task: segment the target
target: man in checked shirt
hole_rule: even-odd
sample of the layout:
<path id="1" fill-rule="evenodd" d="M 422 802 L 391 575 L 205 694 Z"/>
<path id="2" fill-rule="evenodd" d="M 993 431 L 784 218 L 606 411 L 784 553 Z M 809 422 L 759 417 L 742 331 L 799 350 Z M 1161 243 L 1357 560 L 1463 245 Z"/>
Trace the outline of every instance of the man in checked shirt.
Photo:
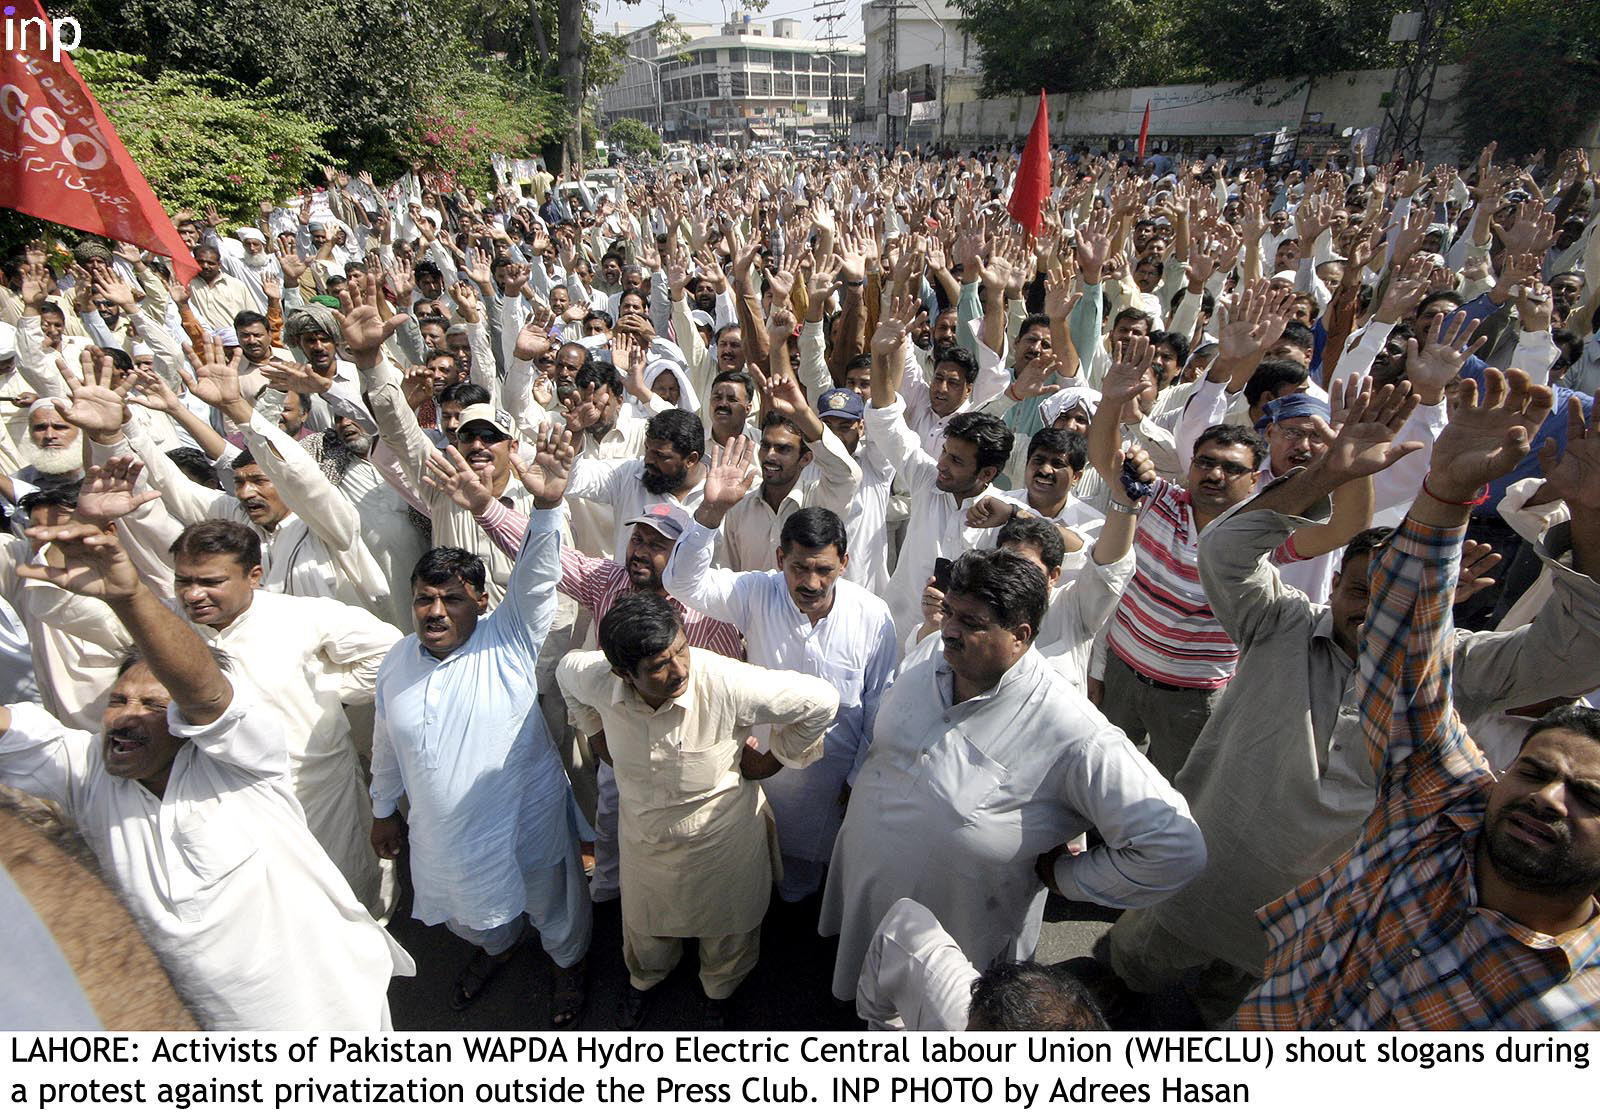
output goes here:
<path id="1" fill-rule="evenodd" d="M 1270 945 L 1265 982 L 1242 1005 L 1234 1023 L 1247 1029 L 1366 1029 L 1594 1028 L 1600 1018 L 1600 787 L 1600 713 L 1564 708 L 1532 726 L 1514 763 L 1497 779 L 1462 726 L 1451 701 L 1451 605 L 1469 510 L 1493 482 L 1517 466 L 1551 408 L 1551 392 L 1515 369 L 1504 376 L 1490 368 L 1481 405 L 1474 384 L 1462 383 L 1460 403 L 1434 445 L 1428 474 L 1407 518 L 1374 562 L 1357 682 L 1363 737 L 1382 780 L 1377 804 L 1355 846 L 1321 874 L 1259 911 Z M 1543 473 L 1568 496 L 1593 501 L 1600 483 L 1600 430 L 1573 406 L 1566 450 L 1541 453 Z M 1378 438 L 1367 449 L 1373 460 L 1391 460 L 1405 449 Z M 1600 543 L 1574 533 L 1574 548 Z"/>

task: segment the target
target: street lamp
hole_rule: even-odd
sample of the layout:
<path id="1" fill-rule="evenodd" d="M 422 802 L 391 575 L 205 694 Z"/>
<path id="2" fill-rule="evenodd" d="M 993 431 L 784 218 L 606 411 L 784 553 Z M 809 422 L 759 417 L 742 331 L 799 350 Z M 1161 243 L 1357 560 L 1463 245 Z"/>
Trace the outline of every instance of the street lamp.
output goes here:
<path id="1" fill-rule="evenodd" d="M 664 115 L 662 85 L 660 72 L 664 64 L 635 55 L 631 54 L 626 56 L 632 60 L 651 66 L 652 71 L 657 112 L 657 131 L 664 137 Z"/>

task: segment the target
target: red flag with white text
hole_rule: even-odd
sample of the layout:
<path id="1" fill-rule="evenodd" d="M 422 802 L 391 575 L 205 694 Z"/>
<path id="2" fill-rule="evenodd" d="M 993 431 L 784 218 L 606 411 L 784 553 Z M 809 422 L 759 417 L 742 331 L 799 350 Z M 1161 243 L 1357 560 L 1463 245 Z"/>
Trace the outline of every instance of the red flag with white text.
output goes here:
<path id="1" fill-rule="evenodd" d="M 1045 92 L 1041 88 L 1037 112 L 1030 130 L 1007 208 L 1009 212 L 1030 234 L 1037 235 L 1043 226 L 1043 205 L 1049 194 L 1051 179 L 1050 143 L 1048 133 L 1048 112 Z"/>
<path id="2" fill-rule="evenodd" d="M 199 266 L 60 43 L 52 40 L 52 22 L 39 0 L 5 0 L 7 50 L 0 57 L 0 206 L 83 231 L 134 244 L 172 259 L 176 279 L 186 282 L 196 274 Z"/>

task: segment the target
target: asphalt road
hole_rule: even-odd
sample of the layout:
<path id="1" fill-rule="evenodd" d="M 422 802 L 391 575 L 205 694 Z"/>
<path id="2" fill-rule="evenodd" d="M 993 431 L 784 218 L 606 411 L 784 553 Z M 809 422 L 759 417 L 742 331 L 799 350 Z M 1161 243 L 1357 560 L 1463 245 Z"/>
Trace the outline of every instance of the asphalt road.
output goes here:
<path id="1" fill-rule="evenodd" d="M 534 940 L 524 944 L 470 1009 L 457 1013 L 448 1004 L 452 985 L 471 954 L 471 947 L 441 926 L 427 927 L 409 917 L 409 885 L 389 929 L 417 961 L 417 976 L 393 981 L 389 998 L 396 1028 L 402 1030 L 548 1030 L 553 966 Z M 836 944 L 816 934 L 819 897 L 791 906 L 774 897 L 763 925 L 761 961 L 733 998 L 729 1029 L 752 1031 L 845 1030 L 865 1028 L 850 1006 L 836 1002 L 829 991 Z M 612 901 L 595 906 L 588 998 L 578 1027 L 585 1030 L 614 1030 L 616 1006 L 627 978 L 621 950 L 620 902 Z M 1037 961 L 1051 964 L 1094 953 L 1116 915 L 1114 910 L 1052 898 L 1047 906 Z M 648 1030 L 693 1030 L 701 1028 L 701 997 L 692 945 L 674 974 L 656 991 L 643 1027 Z M 1148 1020 L 1155 1027 L 1193 1027 L 1175 1001 L 1156 1002 Z M 402 878 L 410 873 L 402 859 Z"/>

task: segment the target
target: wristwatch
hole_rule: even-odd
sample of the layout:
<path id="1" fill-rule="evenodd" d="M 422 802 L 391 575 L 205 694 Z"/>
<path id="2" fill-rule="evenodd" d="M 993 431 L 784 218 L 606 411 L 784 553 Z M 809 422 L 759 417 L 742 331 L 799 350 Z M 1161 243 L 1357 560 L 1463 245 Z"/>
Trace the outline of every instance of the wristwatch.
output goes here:
<path id="1" fill-rule="evenodd" d="M 1107 506 L 1111 509 L 1123 513 L 1136 516 L 1140 510 L 1140 505 L 1137 503 L 1129 504 L 1121 502 L 1113 498 L 1109 498 Z"/>

